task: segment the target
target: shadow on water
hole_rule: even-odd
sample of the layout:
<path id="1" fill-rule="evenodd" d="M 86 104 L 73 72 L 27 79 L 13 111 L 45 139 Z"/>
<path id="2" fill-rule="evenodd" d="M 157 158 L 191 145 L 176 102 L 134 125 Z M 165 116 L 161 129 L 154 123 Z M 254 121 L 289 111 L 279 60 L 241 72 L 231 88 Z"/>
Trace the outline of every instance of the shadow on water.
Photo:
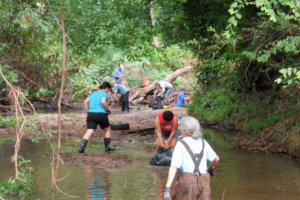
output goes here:
<path id="1" fill-rule="evenodd" d="M 270 155 L 245 152 L 232 147 L 230 139 L 222 134 L 212 130 L 204 130 L 205 137 L 220 157 L 221 159 L 217 169 L 216 175 L 211 179 L 212 195 L 212 200 L 221 200 L 225 187 L 225 199 L 230 200 L 280 200 L 284 199 L 293 200 L 298 200 L 300 195 L 300 181 L 299 162 L 279 155 Z M 91 168 L 84 168 L 66 163 L 62 164 L 59 171 L 59 177 L 63 177 L 68 176 L 59 182 L 60 189 L 65 192 L 73 196 L 78 196 L 78 199 L 91 199 L 95 200 L 106 199 L 118 200 L 120 199 L 145 200 L 162 199 L 163 194 L 168 172 L 168 167 L 160 167 L 150 166 L 149 162 L 155 152 L 150 152 L 138 150 L 131 147 L 119 148 L 116 153 L 125 154 L 133 157 L 133 163 L 127 166 L 123 166 L 117 169 L 98 170 Z M 44 154 L 51 154 L 51 148 L 46 140 L 40 140 L 38 144 L 33 143 L 29 140 L 23 140 L 22 145 L 21 154 L 27 159 L 32 160 L 32 164 L 36 177 L 36 182 L 34 186 L 36 192 L 28 199 L 67 199 L 67 197 L 50 189 L 51 181 L 51 172 L 49 158 Z M 13 155 L 14 145 L 14 140 L 7 138 L 0 138 L 0 181 L 14 175 L 14 170 L 13 165 L 8 159 Z M 62 152 L 75 152 L 79 149 L 79 139 L 63 139 L 62 144 Z M 92 152 L 103 152 L 103 142 L 93 139 L 88 146 Z"/>

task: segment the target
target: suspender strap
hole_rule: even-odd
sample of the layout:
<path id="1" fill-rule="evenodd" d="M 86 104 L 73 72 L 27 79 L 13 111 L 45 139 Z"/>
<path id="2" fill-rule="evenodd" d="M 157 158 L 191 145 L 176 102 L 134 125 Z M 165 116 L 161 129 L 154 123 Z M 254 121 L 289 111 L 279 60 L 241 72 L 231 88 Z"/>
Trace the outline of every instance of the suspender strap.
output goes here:
<path id="1" fill-rule="evenodd" d="M 194 173 L 199 173 L 200 175 L 199 168 L 200 164 L 203 157 L 205 144 L 204 145 L 204 141 L 202 138 L 202 147 L 203 147 L 200 153 L 201 154 L 194 154 L 186 142 L 183 140 L 180 141 L 185 147 L 188 152 L 190 155 L 193 161 L 195 166 L 194 171 Z"/>

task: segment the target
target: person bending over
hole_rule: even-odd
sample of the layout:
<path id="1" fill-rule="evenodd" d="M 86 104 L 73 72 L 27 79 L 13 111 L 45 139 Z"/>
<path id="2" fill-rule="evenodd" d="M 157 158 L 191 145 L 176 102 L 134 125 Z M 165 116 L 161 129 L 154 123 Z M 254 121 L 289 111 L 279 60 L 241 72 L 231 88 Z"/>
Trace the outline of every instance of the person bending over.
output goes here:
<path id="1" fill-rule="evenodd" d="M 158 95 L 159 96 L 160 96 L 165 99 L 167 103 L 166 105 L 169 105 L 170 103 L 169 98 L 170 94 L 173 89 L 173 88 L 172 84 L 166 81 L 159 81 L 157 84 L 157 88 L 155 92 L 154 93 L 155 96 L 159 90 L 160 91 Z"/>
<path id="2" fill-rule="evenodd" d="M 185 98 L 186 89 L 184 88 L 182 88 L 177 97 L 177 101 L 176 105 L 177 107 L 181 107 L 185 104 L 185 100 L 188 98 Z"/>
<path id="3" fill-rule="evenodd" d="M 156 148 L 159 149 L 159 147 L 164 148 L 175 147 L 178 137 L 179 133 L 178 126 L 178 120 L 177 116 L 170 111 L 165 111 L 160 113 L 159 113 L 155 119 L 154 124 L 155 124 L 156 142 Z M 167 141 L 165 145 L 165 140 L 167 140 Z"/>
<path id="4" fill-rule="evenodd" d="M 98 125 L 103 129 L 105 130 L 105 135 L 104 140 L 105 150 L 106 152 L 110 151 L 114 151 L 114 149 L 109 147 L 110 141 L 110 131 L 111 131 L 109 122 L 108 115 L 110 111 L 107 100 L 108 98 L 108 91 L 109 93 L 111 87 L 109 83 L 107 82 L 103 82 L 99 88 L 101 90 L 93 92 L 89 97 L 87 97 L 84 101 L 84 105 L 85 109 L 87 112 L 87 118 L 86 122 L 87 124 L 87 130 L 83 137 L 83 139 L 81 143 L 79 153 L 84 153 L 85 149 L 90 138 L 94 132 Z"/>
<path id="5" fill-rule="evenodd" d="M 111 82 L 110 84 L 112 88 L 113 92 L 114 99 L 118 93 L 121 94 L 121 106 L 122 112 L 127 112 L 128 114 L 129 110 L 129 89 L 124 86 L 120 84 L 115 84 L 115 82 Z"/>

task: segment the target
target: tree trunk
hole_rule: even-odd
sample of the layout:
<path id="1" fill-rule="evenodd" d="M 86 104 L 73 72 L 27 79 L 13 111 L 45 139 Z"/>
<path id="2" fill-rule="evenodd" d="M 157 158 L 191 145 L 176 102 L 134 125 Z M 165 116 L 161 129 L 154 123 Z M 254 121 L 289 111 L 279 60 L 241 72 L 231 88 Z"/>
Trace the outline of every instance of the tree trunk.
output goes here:
<path id="1" fill-rule="evenodd" d="M 150 4 L 150 13 L 152 26 L 155 28 L 155 19 L 153 5 L 153 1 L 151 1 Z M 156 46 L 154 47 L 159 47 L 159 44 L 158 37 L 154 35 L 153 38 L 153 44 Z"/>
<path id="2" fill-rule="evenodd" d="M 136 105 L 139 103 L 141 103 L 144 99 L 144 97 L 138 97 L 140 98 L 136 99 L 131 102 L 130 103 L 135 106 Z"/>
<path id="3" fill-rule="evenodd" d="M 129 101 L 131 104 L 136 98 L 143 97 L 144 97 L 149 93 L 155 90 L 157 87 L 158 80 L 155 80 L 152 84 L 143 88 L 135 89 L 134 93 L 130 96 Z M 193 67 L 189 65 L 190 66 L 187 66 L 177 70 L 168 76 L 161 80 L 163 80 L 171 83 L 172 82 L 179 76 L 191 70 L 192 70 Z"/>

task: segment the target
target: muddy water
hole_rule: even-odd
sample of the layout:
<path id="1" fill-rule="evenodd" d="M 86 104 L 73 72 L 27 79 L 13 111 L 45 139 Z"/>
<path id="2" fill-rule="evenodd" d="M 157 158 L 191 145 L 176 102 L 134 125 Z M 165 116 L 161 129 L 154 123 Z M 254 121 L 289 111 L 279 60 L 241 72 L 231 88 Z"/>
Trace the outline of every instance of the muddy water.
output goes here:
<path id="1" fill-rule="evenodd" d="M 250 153 L 232 148 L 231 144 L 232 142 L 221 134 L 210 130 L 205 130 L 205 136 L 211 145 L 220 156 L 221 161 L 217 169 L 216 176 L 211 179 L 212 195 L 212 200 L 221 200 L 224 194 L 224 199 L 231 200 L 299 200 L 300 192 L 300 163 L 291 159 L 278 155 L 270 155 Z M 61 165 L 59 177 L 66 177 L 59 182 L 60 189 L 70 195 L 79 197 L 76 199 L 91 199 L 96 200 L 105 199 L 120 200 L 118 199 L 145 200 L 162 199 L 163 193 L 168 171 L 168 167 L 154 167 L 148 165 L 149 161 L 155 152 L 137 151 L 134 147 L 134 141 L 129 145 L 119 150 L 115 153 L 121 153 L 132 156 L 135 160 L 132 164 L 116 169 L 110 169 L 106 171 L 89 168 L 84 168 L 66 163 Z M 51 180 L 50 164 L 48 157 L 44 155 L 51 152 L 51 148 L 46 140 L 40 140 L 39 144 L 33 143 L 29 140 L 23 140 L 22 145 L 21 154 L 27 159 L 31 159 L 36 177 L 35 194 L 26 199 L 68 199 L 67 197 L 50 188 Z M 13 166 L 9 161 L 9 157 L 13 154 L 13 149 L 14 141 L 7 138 L 0 138 L 0 181 L 14 175 Z M 64 139 L 62 145 L 63 145 L 62 152 L 73 152 L 77 151 L 80 141 L 76 139 Z M 88 144 L 89 152 L 96 152 L 103 151 L 103 145 L 102 141 L 93 140 Z M 16 199 L 7 197 L 6 199 Z"/>

